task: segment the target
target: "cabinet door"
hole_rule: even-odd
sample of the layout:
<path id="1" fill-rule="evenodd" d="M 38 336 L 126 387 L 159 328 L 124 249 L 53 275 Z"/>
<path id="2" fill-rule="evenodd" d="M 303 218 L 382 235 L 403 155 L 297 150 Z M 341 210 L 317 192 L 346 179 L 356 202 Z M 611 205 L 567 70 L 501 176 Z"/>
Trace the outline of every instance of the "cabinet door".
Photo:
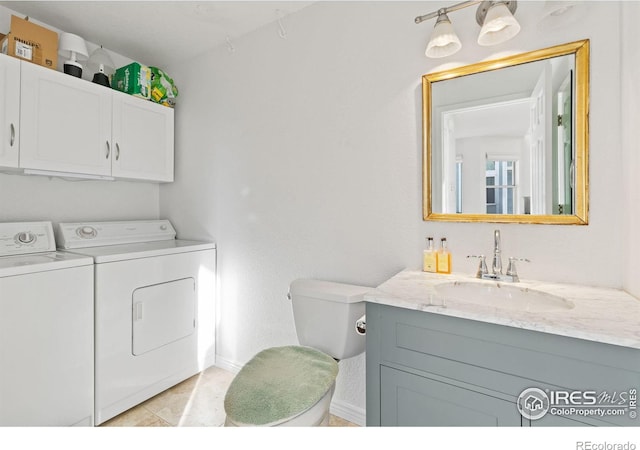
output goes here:
<path id="1" fill-rule="evenodd" d="M 0 54 L 0 91 L 2 100 L 0 103 L 0 167 L 18 168 L 18 164 L 20 132 L 19 128 L 20 94 L 20 60 L 4 55 Z"/>
<path id="2" fill-rule="evenodd" d="M 451 383 L 433 380 L 381 365 L 381 426 L 522 426 L 521 417 L 514 402 L 510 402 L 458 386 L 452 379 Z"/>
<path id="3" fill-rule="evenodd" d="M 594 426 L 589 423 L 576 420 L 561 416 L 555 416 L 547 414 L 542 418 L 538 420 L 532 421 L 524 420 L 526 426 L 527 423 L 532 427 L 575 427 Z M 604 423 L 599 424 L 606 427 L 611 425 Z"/>
<path id="4" fill-rule="evenodd" d="M 30 63 L 22 61 L 21 84 L 21 135 L 20 168 L 106 176 L 111 176 L 111 90 L 100 85 Z"/>
<path id="5" fill-rule="evenodd" d="M 167 107 L 119 92 L 113 92 L 113 143 L 114 147 L 113 166 L 113 177 L 164 182 L 173 182 L 174 152 L 174 112 L 172 108 Z"/>

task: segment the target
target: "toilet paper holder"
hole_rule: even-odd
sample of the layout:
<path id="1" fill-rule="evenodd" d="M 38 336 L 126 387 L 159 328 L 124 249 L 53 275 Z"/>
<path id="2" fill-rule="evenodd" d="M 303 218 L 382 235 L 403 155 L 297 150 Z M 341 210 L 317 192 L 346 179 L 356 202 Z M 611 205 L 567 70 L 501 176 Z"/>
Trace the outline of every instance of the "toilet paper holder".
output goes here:
<path id="1" fill-rule="evenodd" d="M 365 335 L 366 333 L 366 315 L 363 315 L 362 317 L 355 322 L 355 329 L 357 334 L 361 335 Z"/>

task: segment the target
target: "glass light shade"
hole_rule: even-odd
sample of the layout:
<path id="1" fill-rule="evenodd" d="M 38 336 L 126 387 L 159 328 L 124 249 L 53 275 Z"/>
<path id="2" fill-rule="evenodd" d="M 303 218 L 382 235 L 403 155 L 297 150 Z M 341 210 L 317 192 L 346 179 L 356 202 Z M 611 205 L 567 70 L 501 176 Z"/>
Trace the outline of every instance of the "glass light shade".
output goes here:
<path id="1" fill-rule="evenodd" d="M 74 34 L 68 33 L 61 33 L 59 38 L 58 49 L 58 53 L 62 56 L 72 61 L 83 61 L 87 59 L 89 54 L 84 39 Z"/>
<path id="2" fill-rule="evenodd" d="M 543 10 L 543 18 L 548 16 L 552 16 L 557 17 L 567 13 L 574 7 L 578 5 L 578 1 L 556 0 L 551 1 L 546 1 Z"/>
<path id="3" fill-rule="evenodd" d="M 518 34 L 521 28 L 518 22 L 511 13 L 508 8 L 504 3 L 495 3 L 489 8 L 478 38 L 478 44 L 485 46 L 496 45 L 506 41 Z"/>
<path id="4" fill-rule="evenodd" d="M 113 74 L 115 70 L 115 66 L 111 58 L 107 52 L 101 47 L 94 49 L 87 62 L 88 69 L 92 72 L 98 72 L 103 73 L 108 76 Z"/>
<path id="5" fill-rule="evenodd" d="M 585 13 L 588 6 L 583 2 L 573 1 L 546 1 L 538 24 L 538 28 L 543 31 L 554 30 L 568 27 L 581 21 Z"/>
<path id="6" fill-rule="evenodd" d="M 438 18 L 425 52 L 425 56 L 432 58 L 440 58 L 452 55 L 462 48 L 460 40 L 456 34 L 451 23 L 446 14 L 441 14 Z"/>

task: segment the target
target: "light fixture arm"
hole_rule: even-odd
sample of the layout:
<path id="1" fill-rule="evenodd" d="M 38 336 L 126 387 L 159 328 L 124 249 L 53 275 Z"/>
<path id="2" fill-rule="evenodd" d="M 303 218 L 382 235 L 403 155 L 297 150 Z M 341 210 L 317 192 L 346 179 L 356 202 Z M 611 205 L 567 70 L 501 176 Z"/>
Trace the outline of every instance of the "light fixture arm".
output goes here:
<path id="1" fill-rule="evenodd" d="M 448 7 L 442 8 L 434 12 L 424 15 L 416 17 L 414 20 L 416 24 L 420 24 L 424 21 L 432 19 L 437 17 L 442 14 L 445 14 L 478 4 L 483 2 L 480 0 L 473 0 L 469 1 L 465 1 Z M 514 2 L 506 2 L 509 3 L 516 3 Z M 491 3 L 490 1 L 485 3 Z"/>
<path id="2" fill-rule="evenodd" d="M 504 3 L 512 14 L 514 14 L 517 8 L 517 1 L 508 1 L 473 0 L 469 1 L 466 1 L 446 7 L 422 16 L 417 16 L 414 21 L 417 25 L 423 22 L 437 17 L 442 14 L 446 14 L 471 6 L 481 3 L 476 12 L 476 20 L 479 25 L 482 26 L 487 13 L 490 7 L 495 3 Z"/>

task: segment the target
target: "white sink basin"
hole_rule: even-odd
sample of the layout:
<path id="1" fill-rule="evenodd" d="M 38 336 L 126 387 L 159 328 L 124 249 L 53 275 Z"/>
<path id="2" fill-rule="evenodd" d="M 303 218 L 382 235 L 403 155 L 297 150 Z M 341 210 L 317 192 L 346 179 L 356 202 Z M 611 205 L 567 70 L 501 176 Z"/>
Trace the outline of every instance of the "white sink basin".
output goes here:
<path id="1" fill-rule="evenodd" d="M 558 296 L 516 285 L 511 285 L 500 282 L 489 282 L 485 283 L 477 282 L 454 281 L 439 284 L 435 286 L 436 292 L 443 297 L 445 304 L 454 302 L 479 305 L 501 309 L 535 312 L 567 310 L 573 309 L 574 305 L 571 301 Z"/>

